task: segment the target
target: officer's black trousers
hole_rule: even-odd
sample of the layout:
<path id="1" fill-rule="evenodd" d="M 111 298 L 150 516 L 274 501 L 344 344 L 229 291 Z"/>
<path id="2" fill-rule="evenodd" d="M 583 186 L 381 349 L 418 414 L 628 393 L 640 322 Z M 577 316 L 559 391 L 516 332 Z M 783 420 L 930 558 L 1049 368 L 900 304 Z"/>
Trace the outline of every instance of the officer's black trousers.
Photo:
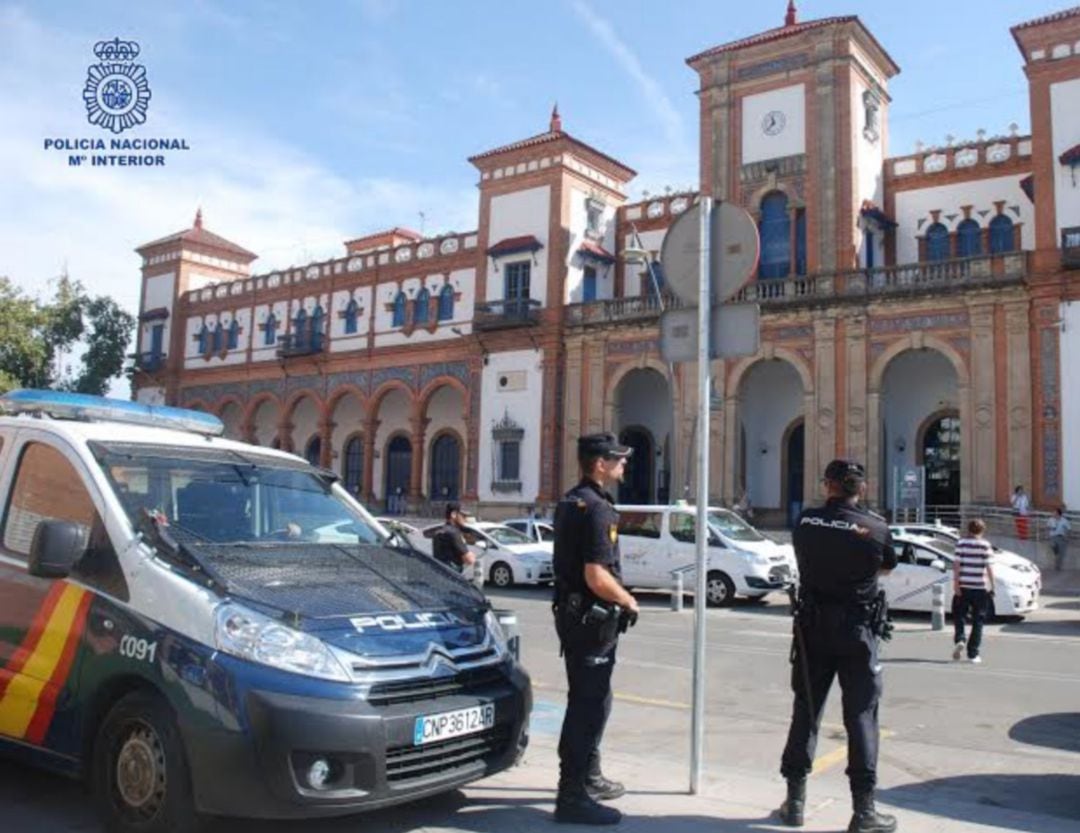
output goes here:
<path id="1" fill-rule="evenodd" d="M 801 625 L 806 651 L 803 656 L 797 637 L 792 668 L 792 687 L 795 695 L 790 730 L 782 758 L 781 773 L 788 780 L 798 780 L 808 776 L 812 768 L 821 718 L 834 677 L 839 677 L 842 694 L 843 718 L 848 740 L 848 775 L 852 792 L 856 794 L 871 791 L 875 788 L 878 751 L 878 707 L 882 686 L 877 654 L 877 639 L 848 607 L 822 607 L 809 624 Z"/>
<path id="2" fill-rule="evenodd" d="M 567 650 L 564 655 L 568 684 L 567 706 L 559 742 L 560 772 L 560 787 L 583 784 L 590 771 L 599 772 L 599 748 L 612 705 L 611 679 L 616 657 L 615 644 L 605 648 L 591 651 Z"/>

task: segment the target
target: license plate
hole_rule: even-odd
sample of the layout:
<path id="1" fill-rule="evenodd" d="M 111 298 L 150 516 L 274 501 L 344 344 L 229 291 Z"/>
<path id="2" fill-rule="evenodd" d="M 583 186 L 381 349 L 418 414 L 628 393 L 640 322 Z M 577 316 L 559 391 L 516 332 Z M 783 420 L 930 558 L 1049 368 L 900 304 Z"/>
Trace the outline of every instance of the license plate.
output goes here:
<path id="1" fill-rule="evenodd" d="M 485 704 L 478 706 L 416 718 L 414 729 L 414 745 L 422 745 L 474 733 L 492 728 L 495 723 L 495 704 Z"/>

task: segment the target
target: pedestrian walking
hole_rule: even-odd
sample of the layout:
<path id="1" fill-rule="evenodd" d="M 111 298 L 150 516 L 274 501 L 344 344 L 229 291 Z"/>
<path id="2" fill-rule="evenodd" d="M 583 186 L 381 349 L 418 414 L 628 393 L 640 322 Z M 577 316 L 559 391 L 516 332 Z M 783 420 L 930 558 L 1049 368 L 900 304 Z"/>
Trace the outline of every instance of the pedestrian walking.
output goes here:
<path id="1" fill-rule="evenodd" d="M 791 683 L 794 694 L 792 719 L 780 769 L 787 783 L 787 796 L 778 814 L 788 826 L 803 826 L 807 778 L 811 771 L 822 714 L 834 677 L 838 677 L 842 691 L 844 722 L 848 740 L 848 776 L 854 805 L 848 833 L 891 833 L 898 826 L 894 816 L 878 813 L 874 801 L 878 747 L 878 705 L 882 689 L 881 667 L 878 661 L 878 639 L 889 634 L 883 591 L 879 589 L 878 574 L 896 567 L 897 560 L 886 520 L 858 505 L 865 490 L 864 466 L 848 460 L 832 460 L 825 470 L 826 504 L 802 511 L 792 538 L 801 578 L 794 610 Z"/>
<path id="2" fill-rule="evenodd" d="M 1070 522 L 1065 515 L 1065 506 L 1059 506 L 1049 520 L 1049 531 L 1051 547 L 1054 558 L 1054 568 L 1057 572 L 1063 569 L 1067 553 L 1068 537 L 1071 530 Z"/>
<path id="3" fill-rule="evenodd" d="M 961 660 L 966 646 L 967 656 L 970 661 L 977 664 L 982 662 L 980 652 L 984 622 L 989 602 L 993 595 L 994 580 L 991 562 L 992 547 L 985 537 L 986 523 L 980 519 L 972 519 L 967 526 L 968 535 L 957 542 L 953 567 L 954 585 L 953 615 L 954 619 L 954 661 Z M 970 638 L 965 638 L 965 620 L 970 612 L 972 619 Z"/>
<path id="4" fill-rule="evenodd" d="M 1023 486 L 1018 484 L 1014 490 L 1011 502 L 1015 515 L 1015 526 L 1018 538 L 1022 540 L 1027 540 L 1029 536 L 1029 528 L 1030 500 Z"/>
<path id="5" fill-rule="evenodd" d="M 464 537 L 464 516 L 459 502 L 452 501 L 447 503 L 445 511 L 445 524 L 434 533 L 432 554 L 436 560 L 464 574 L 475 567 L 476 555 L 469 550 Z"/>
<path id="6" fill-rule="evenodd" d="M 618 532 L 619 517 L 609 490 L 622 481 L 631 449 L 620 445 L 612 433 L 586 435 L 578 439 L 578 458 L 583 478 L 556 506 L 554 521 L 555 625 L 566 667 L 568 687 L 567 706 L 559 743 L 560 772 L 555 815 L 556 822 L 601 825 L 618 824 L 622 813 L 598 802 L 622 797 L 626 788 L 602 774 L 599 748 L 612 703 L 611 681 L 619 633 L 637 620 L 638 604 L 622 584 Z"/>

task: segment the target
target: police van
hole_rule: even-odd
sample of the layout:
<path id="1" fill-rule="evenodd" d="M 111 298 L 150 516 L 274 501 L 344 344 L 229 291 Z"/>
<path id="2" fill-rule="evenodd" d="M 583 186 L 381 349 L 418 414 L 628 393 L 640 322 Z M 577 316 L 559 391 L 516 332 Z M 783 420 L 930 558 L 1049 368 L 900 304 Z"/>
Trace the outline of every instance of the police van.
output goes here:
<path id="1" fill-rule="evenodd" d="M 526 744 L 531 687 L 486 599 L 462 578 L 386 532 L 341 487 L 332 475 L 289 454 L 225 440 L 221 421 L 203 413 L 51 391 L 19 391 L 0 397 L 0 498 L 0 750 L 28 762 L 87 779 L 100 814 L 110 831 L 183 831 L 196 829 L 203 813 L 280 819 L 343 815 L 452 789 L 515 764 Z"/>

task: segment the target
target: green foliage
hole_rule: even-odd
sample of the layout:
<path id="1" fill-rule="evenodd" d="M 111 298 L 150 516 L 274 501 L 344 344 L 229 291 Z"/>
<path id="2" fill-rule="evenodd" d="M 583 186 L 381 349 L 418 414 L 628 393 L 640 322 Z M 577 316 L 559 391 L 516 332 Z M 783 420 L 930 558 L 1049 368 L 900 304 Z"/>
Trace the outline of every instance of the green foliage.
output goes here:
<path id="1" fill-rule="evenodd" d="M 80 283 L 64 275 L 57 281 L 51 298 L 44 300 L 27 295 L 7 278 L 0 276 L 0 391 L 21 387 L 47 388 L 56 387 L 94 394 L 105 394 L 111 380 L 121 375 L 128 345 L 135 328 L 135 319 L 108 296 L 90 297 Z M 73 351 L 82 354 L 80 368 L 72 375 L 58 376 L 57 359 Z"/>

